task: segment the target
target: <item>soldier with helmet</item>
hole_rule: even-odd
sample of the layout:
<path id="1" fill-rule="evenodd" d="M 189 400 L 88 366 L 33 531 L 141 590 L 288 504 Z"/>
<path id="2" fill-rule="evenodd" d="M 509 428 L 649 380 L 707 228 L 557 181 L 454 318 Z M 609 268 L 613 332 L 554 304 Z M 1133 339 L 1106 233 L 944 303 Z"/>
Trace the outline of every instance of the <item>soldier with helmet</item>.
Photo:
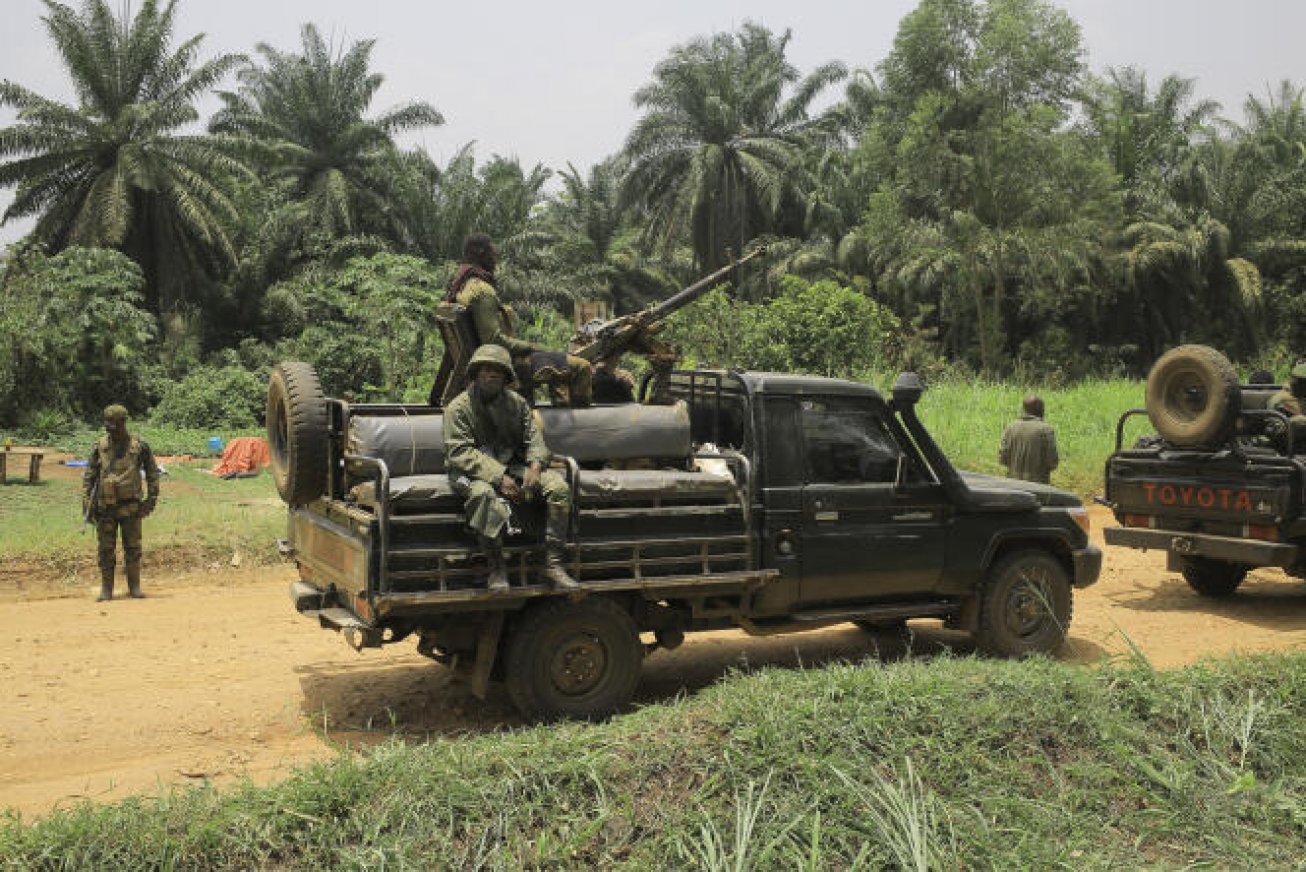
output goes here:
<path id="1" fill-rule="evenodd" d="M 98 560 L 101 576 L 101 586 L 97 601 L 107 601 L 113 598 L 117 539 L 121 536 L 129 595 L 133 598 L 143 598 L 140 583 L 142 544 L 142 520 L 153 512 L 158 500 L 160 472 L 150 449 L 145 441 L 127 432 L 128 412 L 122 405 L 114 404 L 104 410 L 105 435 L 98 440 L 90 456 L 83 478 L 83 512 L 86 519 L 96 524 L 98 540 Z"/>
<path id="2" fill-rule="evenodd" d="M 488 589 L 505 592 L 509 586 L 503 551 L 503 536 L 512 519 L 512 505 L 542 498 L 547 505 L 546 556 L 541 576 L 557 590 L 574 590 L 578 583 L 564 570 L 565 546 L 571 509 L 569 488 L 562 476 L 546 468 L 551 455 L 537 427 L 528 401 L 510 389 L 515 379 L 509 351 L 499 345 L 485 344 L 476 349 L 466 368 L 468 387 L 445 408 L 443 434 L 446 463 L 454 490 L 463 497 L 468 526 L 477 534 L 489 568 Z"/>

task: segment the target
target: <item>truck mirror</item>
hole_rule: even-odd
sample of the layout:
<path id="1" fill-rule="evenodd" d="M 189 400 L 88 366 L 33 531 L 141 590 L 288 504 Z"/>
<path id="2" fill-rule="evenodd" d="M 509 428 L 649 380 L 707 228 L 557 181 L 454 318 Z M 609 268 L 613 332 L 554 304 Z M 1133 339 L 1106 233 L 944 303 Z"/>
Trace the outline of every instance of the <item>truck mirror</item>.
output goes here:
<path id="1" fill-rule="evenodd" d="M 919 400 L 925 389 L 924 381 L 914 372 L 901 372 L 897 378 L 892 390 L 893 401 L 896 407 L 903 408 L 914 406 Z"/>

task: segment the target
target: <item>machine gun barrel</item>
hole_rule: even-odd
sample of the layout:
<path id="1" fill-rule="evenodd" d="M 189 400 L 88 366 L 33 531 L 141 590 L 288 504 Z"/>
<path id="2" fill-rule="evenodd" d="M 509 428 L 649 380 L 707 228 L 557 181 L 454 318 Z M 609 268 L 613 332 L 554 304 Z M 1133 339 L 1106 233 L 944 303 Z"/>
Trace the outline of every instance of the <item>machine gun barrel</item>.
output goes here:
<path id="1" fill-rule="evenodd" d="M 745 255 L 731 262 L 657 304 L 631 314 L 612 319 L 585 331 L 574 339 L 572 353 L 591 362 L 617 355 L 626 350 L 625 346 L 635 344 L 640 334 L 656 332 L 656 328 L 650 329 L 671 314 L 696 300 L 744 263 L 765 253 L 765 246 L 759 246 Z"/>
<path id="2" fill-rule="evenodd" d="M 737 268 L 752 259 L 765 253 L 765 247 L 759 247 L 728 264 L 648 309 L 647 322 L 656 321 L 691 303 L 718 283 Z"/>

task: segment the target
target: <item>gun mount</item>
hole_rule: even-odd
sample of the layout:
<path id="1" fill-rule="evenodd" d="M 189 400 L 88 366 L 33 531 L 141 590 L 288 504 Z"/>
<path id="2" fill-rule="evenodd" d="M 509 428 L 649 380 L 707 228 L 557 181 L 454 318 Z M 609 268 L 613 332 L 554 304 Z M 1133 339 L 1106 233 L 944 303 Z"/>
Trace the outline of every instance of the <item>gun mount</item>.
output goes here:
<path id="1" fill-rule="evenodd" d="M 626 353 L 642 355 L 649 361 L 653 383 L 652 402 L 658 402 L 659 389 L 665 385 L 666 377 L 679 358 L 678 350 L 657 338 L 656 334 L 662 330 L 669 316 L 700 298 L 745 263 L 764 254 L 767 248 L 760 246 L 654 305 L 639 311 L 598 323 L 592 322 L 579 330 L 571 341 L 570 353 L 598 365 L 602 364 L 613 365 Z"/>

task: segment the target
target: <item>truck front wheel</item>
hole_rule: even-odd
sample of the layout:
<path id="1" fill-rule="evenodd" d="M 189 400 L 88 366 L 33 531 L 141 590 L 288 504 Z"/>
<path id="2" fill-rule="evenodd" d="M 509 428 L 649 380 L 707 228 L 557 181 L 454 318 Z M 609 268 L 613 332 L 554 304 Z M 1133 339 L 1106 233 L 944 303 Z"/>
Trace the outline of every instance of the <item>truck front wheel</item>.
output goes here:
<path id="1" fill-rule="evenodd" d="M 513 703 L 526 717 L 548 719 L 563 717 L 598 720 L 624 707 L 632 697 L 639 678 L 643 649 L 635 624 L 629 614 L 612 600 L 591 596 L 580 601 L 552 600 L 529 612 L 510 633 L 505 667 L 507 691 Z"/>
<path id="2" fill-rule="evenodd" d="M 1065 638 L 1071 618 L 1072 604 L 1071 585 L 1063 565 L 1052 555 L 1042 550 L 1025 550 L 1008 555 L 994 565 L 990 571 L 981 595 L 979 630 L 976 641 L 979 649 L 992 654 L 1013 657 L 1054 650 Z"/>
<path id="3" fill-rule="evenodd" d="M 1248 566 L 1198 557 L 1185 558 L 1181 571 L 1188 585 L 1199 594 L 1209 597 L 1225 597 L 1233 594 L 1244 580 L 1249 570 Z"/>

